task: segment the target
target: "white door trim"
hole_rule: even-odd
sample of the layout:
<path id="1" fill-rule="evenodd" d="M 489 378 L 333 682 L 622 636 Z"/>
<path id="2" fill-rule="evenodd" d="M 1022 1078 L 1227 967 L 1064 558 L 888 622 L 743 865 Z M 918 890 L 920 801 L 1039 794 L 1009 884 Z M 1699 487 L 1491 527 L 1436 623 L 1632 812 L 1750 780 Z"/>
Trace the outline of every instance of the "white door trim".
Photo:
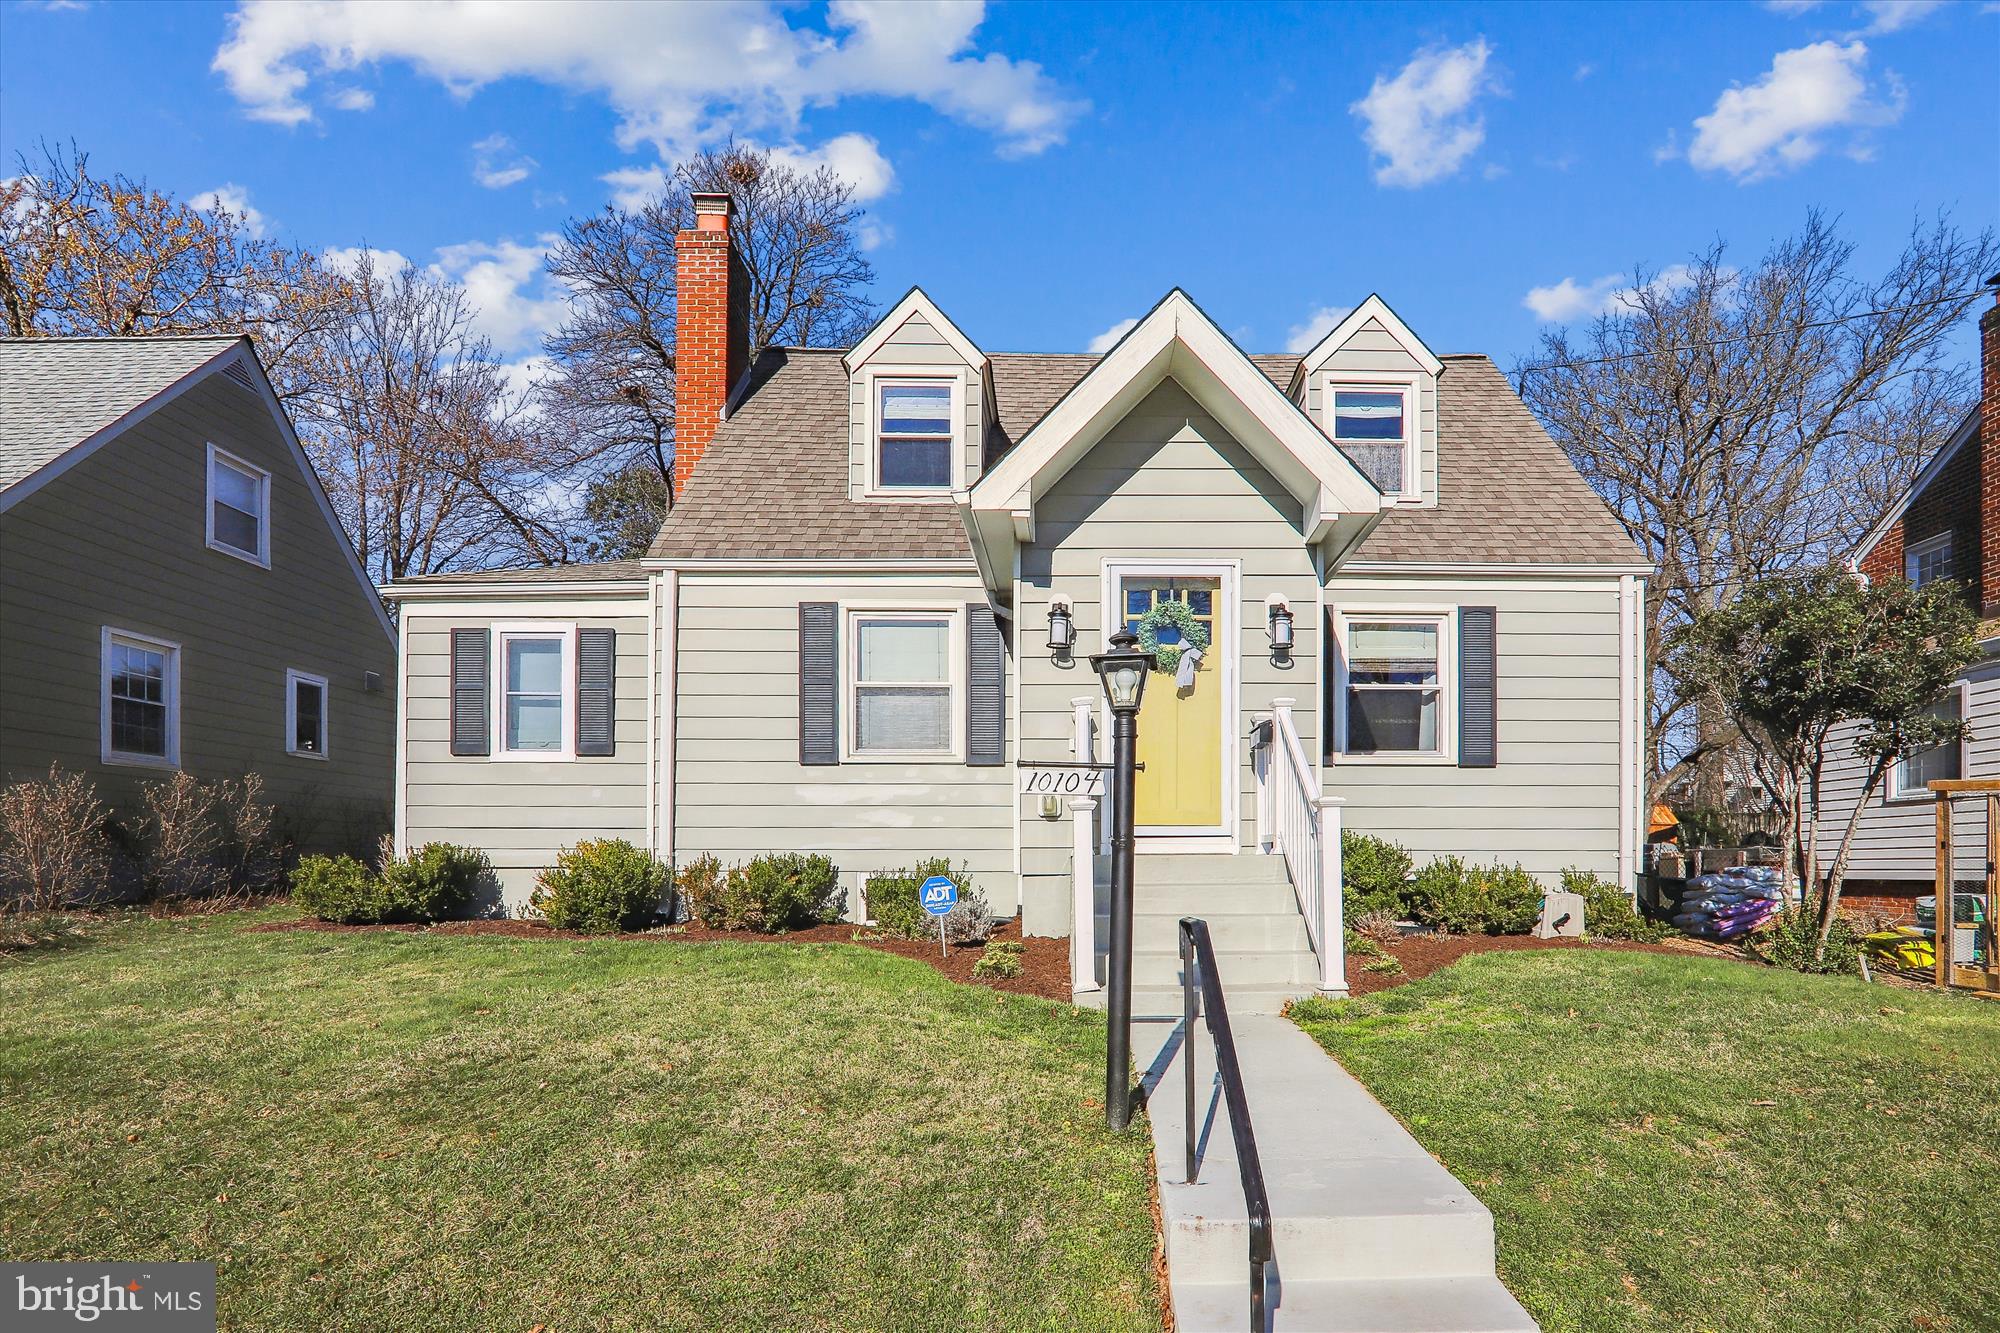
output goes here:
<path id="1" fill-rule="evenodd" d="M 1223 698 L 1220 712 L 1221 820 L 1217 825 L 1136 829 L 1135 850 L 1141 853 L 1215 854 L 1240 852 L 1240 800 L 1241 760 L 1237 721 L 1240 716 L 1241 596 L 1241 561 L 1162 560 L 1106 557 L 1102 562 L 1100 586 L 1100 651 L 1108 650 L 1110 636 L 1123 622 L 1122 580 L 1126 577 L 1170 577 L 1219 578 L 1216 642 L 1211 645 L 1220 671 Z M 1102 735 L 1110 736 L 1111 723 L 1108 704 L 1103 705 Z M 1159 684 L 1149 680 L 1148 689 Z"/>

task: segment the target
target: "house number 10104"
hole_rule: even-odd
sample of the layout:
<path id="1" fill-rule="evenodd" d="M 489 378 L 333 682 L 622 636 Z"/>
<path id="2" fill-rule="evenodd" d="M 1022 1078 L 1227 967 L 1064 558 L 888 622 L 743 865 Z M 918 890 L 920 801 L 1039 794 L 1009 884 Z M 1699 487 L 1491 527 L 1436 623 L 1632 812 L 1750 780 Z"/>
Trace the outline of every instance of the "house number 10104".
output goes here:
<path id="1" fill-rule="evenodd" d="M 1104 790 L 1104 769 L 1097 768 L 1051 766 L 1024 766 L 1020 771 L 1020 792 L 1025 795 L 1048 795 L 1082 797 L 1100 797 Z"/>

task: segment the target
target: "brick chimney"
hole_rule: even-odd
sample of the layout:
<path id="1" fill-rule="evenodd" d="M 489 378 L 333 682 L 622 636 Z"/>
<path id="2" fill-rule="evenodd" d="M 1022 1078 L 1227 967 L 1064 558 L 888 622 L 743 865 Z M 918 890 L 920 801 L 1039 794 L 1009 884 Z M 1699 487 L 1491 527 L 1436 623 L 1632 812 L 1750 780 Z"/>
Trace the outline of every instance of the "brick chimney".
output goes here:
<path id="1" fill-rule="evenodd" d="M 1995 291 L 1995 303 L 1984 311 L 1979 321 L 1981 382 L 1978 433 L 1980 487 L 1980 602 L 1983 616 L 2000 615 L 2000 273 L 1988 280 Z"/>
<path id="2" fill-rule="evenodd" d="M 712 441 L 721 422 L 729 394 L 748 368 L 749 276 L 732 238 L 733 200 L 728 193 L 693 193 L 695 227 L 676 236 L 677 288 L 675 455 L 673 477 L 676 502 L 687 494 L 691 474 Z"/>

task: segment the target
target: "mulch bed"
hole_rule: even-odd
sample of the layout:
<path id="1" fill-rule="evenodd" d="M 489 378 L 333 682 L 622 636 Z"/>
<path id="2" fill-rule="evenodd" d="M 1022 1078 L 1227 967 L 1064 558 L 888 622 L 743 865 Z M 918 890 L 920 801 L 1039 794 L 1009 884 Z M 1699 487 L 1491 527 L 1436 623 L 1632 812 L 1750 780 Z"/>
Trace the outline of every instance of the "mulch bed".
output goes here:
<path id="1" fill-rule="evenodd" d="M 995 926 L 994 939 L 1021 939 L 1025 946 L 1022 975 L 1014 978 L 973 977 L 972 970 L 982 953 L 980 945 L 956 945 L 942 958 L 937 942 L 871 938 L 872 929 L 851 923 L 837 923 L 777 934 L 712 929 L 692 922 L 613 938 L 673 943 L 738 942 L 785 944 L 812 943 L 853 943 L 921 961 L 959 982 L 1060 1001 L 1071 999 L 1067 939 L 1020 936 L 1018 922 L 1009 920 Z M 244 928 L 251 932 L 306 931 L 328 933 L 392 932 L 587 940 L 606 937 L 553 929 L 539 922 L 514 919 L 477 919 L 425 925 L 344 925 L 311 920 L 270 922 Z"/>
<path id="2" fill-rule="evenodd" d="M 1428 975 L 1471 954 L 1490 951 L 1512 951 L 1532 949 L 1588 949 L 1700 955 L 1744 961 L 1741 954 L 1733 949 L 1686 938 L 1655 944 L 1634 942 L 1564 939 L 1541 940 L 1530 936 L 1506 936 L 1418 934 L 1406 936 L 1383 947 L 1403 965 L 1400 973 L 1366 972 L 1363 966 L 1376 960 L 1349 953 L 1347 960 L 1347 978 L 1351 994 L 1361 995 L 1379 992 Z"/>

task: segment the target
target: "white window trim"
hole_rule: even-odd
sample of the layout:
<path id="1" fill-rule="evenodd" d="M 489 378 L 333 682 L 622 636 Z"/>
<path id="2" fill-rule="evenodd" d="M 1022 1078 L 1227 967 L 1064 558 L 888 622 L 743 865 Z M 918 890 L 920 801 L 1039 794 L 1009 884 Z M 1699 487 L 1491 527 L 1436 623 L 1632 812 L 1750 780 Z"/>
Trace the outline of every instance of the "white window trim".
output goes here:
<path id="1" fill-rule="evenodd" d="M 211 549 L 265 569 L 270 569 L 271 493 L 271 473 L 219 447 L 211 442 L 206 445 L 204 525 L 206 545 Z M 216 497 L 214 482 L 215 470 L 219 464 L 256 478 L 259 490 L 259 550 L 253 555 L 219 540 L 215 534 L 214 512 Z"/>
<path id="2" fill-rule="evenodd" d="M 1942 551 L 1951 552 L 1954 532 L 1948 530 L 1907 547 L 1904 553 L 1904 577 L 1913 584 L 1917 583 L 1916 572 L 1922 558 Z"/>
<path id="3" fill-rule="evenodd" d="M 963 763 L 965 753 L 967 654 L 963 606 L 936 606 L 901 604 L 846 604 L 842 605 L 842 690 L 841 751 L 843 763 Z M 892 751 L 878 749 L 862 750 L 857 747 L 858 715 L 857 695 L 860 682 L 860 639 L 857 622 L 867 620 L 947 621 L 948 629 L 946 681 L 949 687 L 948 708 L 952 737 L 950 750 Z"/>
<path id="4" fill-rule="evenodd" d="M 489 762 L 571 762 L 575 760 L 576 680 L 576 624 L 572 622 L 510 622 L 491 625 L 493 679 L 491 683 L 493 740 Z M 561 687 L 560 748 L 556 750 L 509 750 L 506 745 L 507 641 L 511 639 L 561 639 Z"/>
<path id="5" fill-rule="evenodd" d="M 285 752 L 291 756 L 322 762 L 328 759 L 330 747 L 330 728 L 331 694 L 327 677 L 289 668 L 286 673 L 285 698 Z M 321 695 L 321 708 L 319 732 L 319 748 L 318 752 L 296 749 L 297 713 L 297 686 L 302 683 L 319 687 Z"/>
<path id="6" fill-rule="evenodd" d="M 1422 490 L 1422 459 L 1424 432 L 1421 386 L 1427 378 L 1417 373 L 1321 371 L 1321 415 L 1324 432 L 1337 446 L 1334 395 L 1337 391 L 1396 392 L 1403 395 L 1405 431 L 1402 491 L 1398 495 L 1382 497 L 1385 506 L 1423 506 L 1429 503 Z M 1363 445 L 1367 441 L 1349 441 Z"/>
<path id="7" fill-rule="evenodd" d="M 1884 805 L 1904 805 L 1933 802 L 1935 798 L 1927 788 L 1921 787 L 1906 791 L 1901 788 L 1901 777 L 1906 762 L 1900 758 L 1891 764 L 1882 786 L 1880 798 Z M 1948 693 L 1957 695 L 1960 720 L 1968 720 L 1970 703 L 1968 682 L 1960 681 Z M 1959 740 L 1959 772 L 1962 777 L 1967 771 L 1969 730 Z"/>
<path id="8" fill-rule="evenodd" d="M 137 632 L 103 626 L 100 638 L 100 755 L 103 764 L 176 770 L 180 765 L 180 665 L 181 646 L 177 643 Z M 166 707 L 166 752 L 163 757 L 117 751 L 112 746 L 111 705 L 111 647 L 116 640 L 123 640 L 133 645 L 162 652 L 165 657 L 164 699 Z"/>
<path id="9" fill-rule="evenodd" d="M 1362 606 L 1336 609 L 1333 616 L 1335 645 L 1334 690 L 1331 702 L 1335 740 L 1333 763 L 1427 766 L 1456 766 L 1458 758 L 1457 606 L 1400 606 L 1379 608 Z M 1349 753 L 1347 746 L 1347 692 L 1351 626 L 1353 622 L 1419 624 L 1435 624 L 1438 628 L 1439 660 L 1439 687 L 1438 749 L 1433 752 L 1391 752 Z"/>
<path id="10" fill-rule="evenodd" d="M 892 365 L 868 366 L 861 374 L 866 390 L 864 446 L 867 454 L 865 495 L 871 499 L 889 501 L 933 501 L 964 488 L 964 447 L 967 385 L 964 370 L 950 366 Z M 952 429 L 948 444 L 952 476 L 948 485 L 939 487 L 884 487 L 880 480 L 880 389 L 884 383 L 939 382 L 950 386 L 950 421 Z"/>

